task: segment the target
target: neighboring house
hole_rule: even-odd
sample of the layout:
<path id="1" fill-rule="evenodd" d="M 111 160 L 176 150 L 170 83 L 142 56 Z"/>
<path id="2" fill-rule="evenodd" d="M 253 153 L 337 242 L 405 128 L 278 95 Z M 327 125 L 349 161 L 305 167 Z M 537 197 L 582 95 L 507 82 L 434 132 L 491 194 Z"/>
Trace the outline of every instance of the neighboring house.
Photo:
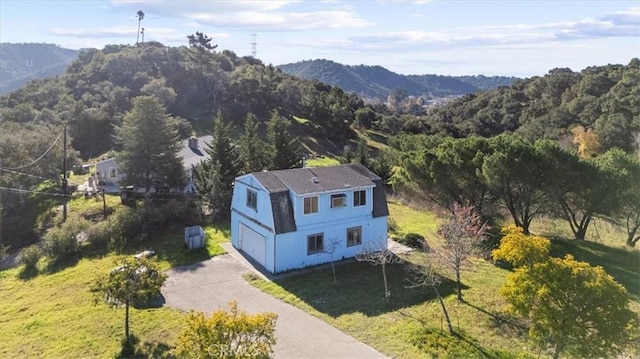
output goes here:
<path id="1" fill-rule="evenodd" d="M 125 174 L 121 171 L 119 166 L 116 162 L 114 158 L 109 158 L 104 160 L 100 161 L 95 164 L 95 171 L 94 175 L 98 185 L 101 186 L 118 186 L 120 182 L 124 180 Z"/>
<path id="2" fill-rule="evenodd" d="M 333 253 L 334 261 L 353 257 L 360 251 L 387 248 L 387 224 L 388 210 L 382 179 L 363 166 L 356 163 L 338 166 L 294 169 L 252 173 L 236 178 L 231 209 L 231 234 L 233 246 L 241 250 L 265 268 L 268 272 L 277 273 L 332 261 L 328 252 L 333 242 L 339 242 Z"/>
<path id="3" fill-rule="evenodd" d="M 186 181 L 184 192 L 195 192 L 193 167 L 207 158 L 208 156 L 204 149 L 212 140 L 212 136 L 208 135 L 196 138 L 192 137 L 183 141 L 183 145 L 178 155 L 183 159 Z M 126 177 L 126 173 L 122 172 L 114 157 L 95 163 L 95 179 L 99 185 L 104 186 L 118 187 Z"/>
<path id="4" fill-rule="evenodd" d="M 192 137 L 184 141 L 182 150 L 177 155 L 183 159 L 183 165 L 185 169 L 186 177 L 186 184 L 184 192 L 195 193 L 195 183 L 193 168 L 197 165 L 209 157 L 205 150 L 205 146 L 208 146 L 211 142 L 213 137 L 210 135 L 195 138 L 197 137 Z"/>

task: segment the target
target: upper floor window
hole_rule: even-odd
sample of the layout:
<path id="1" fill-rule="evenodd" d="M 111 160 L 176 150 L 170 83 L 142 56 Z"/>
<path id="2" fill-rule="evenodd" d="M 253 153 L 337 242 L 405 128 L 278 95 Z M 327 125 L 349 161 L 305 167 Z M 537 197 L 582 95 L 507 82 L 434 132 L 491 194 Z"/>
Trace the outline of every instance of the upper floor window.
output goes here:
<path id="1" fill-rule="evenodd" d="M 362 244 L 362 227 L 358 226 L 358 227 L 347 228 L 347 246 L 351 246 L 358 245 Z"/>
<path id="2" fill-rule="evenodd" d="M 117 168 L 113 167 L 110 167 L 109 170 L 109 178 L 115 179 L 117 176 Z"/>
<path id="3" fill-rule="evenodd" d="M 308 254 L 312 254 L 319 253 L 323 252 L 324 247 L 323 246 L 323 234 L 321 233 L 317 234 L 309 235 L 307 238 L 308 250 Z"/>
<path id="4" fill-rule="evenodd" d="M 257 210 L 257 194 L 255 191 L 248 189 L 247 188 L 247 192 L 246 203 L 247 207 Z"/>
<path id="5" fill-rule="evenodd" d="M 319 197 L 316 196 L 312 197 L 305 197 L 303 201 L 304 201 L 304 214 L 310 214 L 317 213 L 318 211 L 318 198 Z"/>
<path id="6" fill-rule="evenodd" d="M 331 195 L 331 208 L 344 207 L 346 206 L 346 194 L 342 193 L 343 194 L 337 194 Z"/>
<path id="7" fill-rule="evenodd" d="M 354 207 L 367 205 L 366 204 L 366 190 L 357 190 L 359 191 L 354 191 Z"/>

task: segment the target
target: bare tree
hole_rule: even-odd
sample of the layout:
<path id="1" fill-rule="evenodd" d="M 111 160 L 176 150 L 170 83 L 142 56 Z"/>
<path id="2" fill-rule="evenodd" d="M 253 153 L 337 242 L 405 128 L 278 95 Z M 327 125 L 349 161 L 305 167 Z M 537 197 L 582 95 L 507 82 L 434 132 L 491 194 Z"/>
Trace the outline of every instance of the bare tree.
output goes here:
<path id="1" fill-rule="evenodd" d="M 470 205 L 464 206 L 454 203 L 453 214 L 451 218 L 441 226 L 438 232 L 442 235 L 445 241 L 444 246 L 436 251 L 443 266 L 451 270 L 455 273 L 456 278 L 457 300 L 462 303 L 461 283 L 460 276 L 461 271 L 471 265 L 471 257 L 478 253 L 485 238 L 486 233 L 490 228 L 486 222 L 483 222 L 481 217 L 474 207 Z"/>
<path id="2" fill-rule="evenodd" d="M 330 238 L 325 247 L 324 248 L 324 253 L 326 253 L 330 255 L 333 278 L 334 284 L 338 283 L 337 282 L 336 274 L 335 269 L 334 263 L 335 261 L 334 254 L 336 249 L 340 246 L 342 242 L 339 238 L 335 237 L 334 238 Z"/>
<path id="3" fill-rule="evenodd" d="M 391 293 L 388 286 L 386 271 L 386 264 L 400 263 L 403 261 L 387 248 L 386 244 L 383 245 L 382 241 L 377 241 L 368 246 L 362 251 L 356 254 L 356 260 L 370 263 L 373 265 L 380 265 L 382 270 L 385 292 L 385 300 L 388 301 L 391 296 Z"/>
<path id="4" fill-rule="evenodd" d="M 418 264 L 412 264 L 409 268 L 409 275 L 406 279 L 406 288 L 428 287 L 432 288 L 436 295 L 439 302 L 448 325 L 449 333 L 453 335 L 454 331 L 449 315 L 442 297 L 438 289 L 443 280 L 443 277 L 437 273 L 433 266 L 427 263 L 422 263 Z"/>

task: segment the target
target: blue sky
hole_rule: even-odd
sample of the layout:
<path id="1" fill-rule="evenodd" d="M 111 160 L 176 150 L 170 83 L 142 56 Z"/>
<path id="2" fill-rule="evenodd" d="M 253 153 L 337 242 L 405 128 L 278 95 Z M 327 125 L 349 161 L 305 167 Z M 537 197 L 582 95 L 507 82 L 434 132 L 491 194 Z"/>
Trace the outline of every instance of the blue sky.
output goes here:
<path id="1" fill-rule="evenodd" d="M 257 57 L 264 62 L 276 65 L 304 60 L 323 58 L 350 65 L 380 65 L 401 74 L 484 75 L 510 75 L 524 77 L 542 75 L 555 67 L 568 67 L 575 71 L 594 65 L 613 63 L 626 64 L 634 57 L 640 57 L 640 0 L 615 1 L 509 1 L 368 0 L 352 1 L 325 0 L 307 1 L 243 1 L 152 1 L 130 0 L 80 1 L 36 1 L 0 0 L 0 42 L 37 42 L 54 43 L 67 48 L 102 47 L 107 44 L 135 44 L 138 21 L 136 13 L 140 9 L 146 14 L 141 26 L 145 28 L 145 41 L 154 40 L 173 46 L 186 45 L 186 36 L 199 30 L 213 37 L 219 49 L 228 49 L 242 56 L 251 54 L 254 33 L 257 44 Z"/>

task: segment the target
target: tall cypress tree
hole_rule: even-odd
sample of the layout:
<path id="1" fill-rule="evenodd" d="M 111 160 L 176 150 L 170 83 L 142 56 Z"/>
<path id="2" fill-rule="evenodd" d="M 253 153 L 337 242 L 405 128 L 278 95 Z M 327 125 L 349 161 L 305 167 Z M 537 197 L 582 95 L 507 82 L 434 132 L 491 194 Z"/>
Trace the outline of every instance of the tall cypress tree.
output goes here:
<path id="1" fill-rule="evenodd" d="M 220 112 L 219 111 L 214 119 L 213 137 L 211 141 L 205 149 L 208 158 L 195 168 L 195 184 L 198 192 L 214 209 L 218 209 L 220 214 L 226 216 L 230 207 L 232 194 L 233 183 L 240 171 L 239 157 L 236 145 L 231 140 L 231 128 L 230 124 L 225 124 Z"/>
<path id="2" fill-rule="evenodd" d="M 248 173 L 260 171 L 267 168 L 267 157 L 265 153 L 265 143 L 260 138 L 258 134 L 258 123 L 256 117 L 252 113 L 248 113 L 245 120 L 245 126 L 243 135 L 239 138 L 239 155 L 242 173 Z"/>
<path id="3" fill-rule="evenodd" d="M 274 110 L 270 119 L 267 123 L 267 132 L 271 169 L 288 169 L 296 167 L 300 165 L 301 159 L 298 138 L 290 135 L 288 131 L 289 121 L 280 116 L 277 111 Z"/>
<path id="4" fill-rule="evenodd" d="M 147 189 L 176 188 L 184 185 L 185 178 L 182 160 L 178 156 L 181 146 L 174 120 L 166 113 L 166 109 L 156 98 L 149 96 L 134 97 L 132 110 L 125 115 L 121 126 L 116 129 L 115 139 L 121 146 L 121 151 L 115 156 L 121 168 L 126 174 L 125 183 Z"/>

